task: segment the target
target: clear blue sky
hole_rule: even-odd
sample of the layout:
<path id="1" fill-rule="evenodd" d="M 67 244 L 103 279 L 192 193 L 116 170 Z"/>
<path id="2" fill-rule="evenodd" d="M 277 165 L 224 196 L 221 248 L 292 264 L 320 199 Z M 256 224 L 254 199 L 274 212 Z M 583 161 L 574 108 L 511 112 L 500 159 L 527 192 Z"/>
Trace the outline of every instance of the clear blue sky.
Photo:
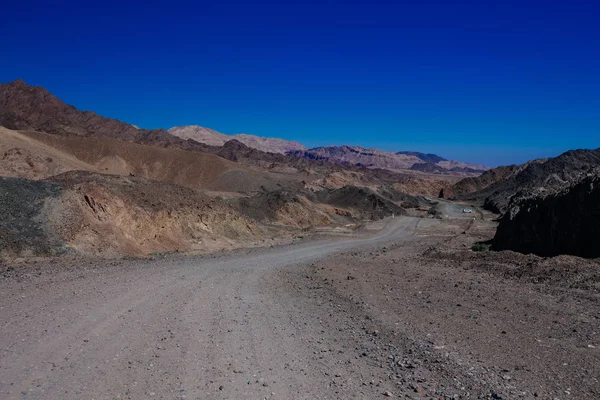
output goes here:
<path id="1" fill-rule="evenodd" d="M 96 6 L 84 6 L 85 2 L 4 2 L 1 12 L 2 34 L 0 82 L 21 78 L 30 84 L 43 86 L 70 104 L 147 128 L 199 124 L 227 133 L 247 133 L 298 140 L 309 146 L 344 143 L 393 150 L 414 150 L 438 153 L 445 157 L 491 165 L 523 162 L 531 158 L 556 155 L 570 148 L 595 148 L 600 146 L 600 6 L 598 1 L 414 1 L 376 2 L 303 1 L 299 2 L 180 2 L 176 1 L 96 2 Z"/>

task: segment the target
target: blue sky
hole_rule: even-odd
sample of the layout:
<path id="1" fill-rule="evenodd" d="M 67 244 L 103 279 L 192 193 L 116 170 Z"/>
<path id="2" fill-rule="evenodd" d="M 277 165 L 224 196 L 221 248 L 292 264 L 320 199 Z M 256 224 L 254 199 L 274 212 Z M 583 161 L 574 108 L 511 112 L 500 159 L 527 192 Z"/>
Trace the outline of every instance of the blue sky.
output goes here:
<path id="1" fill-rule="evenodd" d="M 490 165 L 520 163 L 532 158 L 553 156 L 572 148 L 600 148 L 600 4 L 590 1 L 468 1 L 425 1 L 345 2 L 330 1 L 273 2 L 155 2 L 100 2 L 95 6 L 81 6 L 86 2 L 8 2 L 2 9 L 2 56 L 0 82 L 21 78 L 30 84 L 43 86 L 70 104 L 147 128 L 199 124 L 227 133 L 247 133 L 298 140 L 308 146 L 348 144 L 392 150 L 414 150 L 437 153 L 445 157 Z"/>

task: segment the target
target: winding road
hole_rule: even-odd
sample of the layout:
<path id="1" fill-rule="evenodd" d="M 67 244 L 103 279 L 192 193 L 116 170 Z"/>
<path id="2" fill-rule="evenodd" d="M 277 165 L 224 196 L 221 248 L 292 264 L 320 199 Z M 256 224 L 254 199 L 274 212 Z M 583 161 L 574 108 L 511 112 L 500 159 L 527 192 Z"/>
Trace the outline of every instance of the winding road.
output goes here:
<path id="1" fill-rule="evenodd" d="M 111 266 L 90 264 L 67 268 L 55 267 L 51 273 L 0 281 L 2 301 L 0 312 L 0 397 L 6 399 L 195 399 L 248 398 L 311 399 L 336 397 L 330 389 L 331 379 L 350 373 L 354 367 L 350 363 L 337 373 L 332 372 L 344 357 L 327 362 L 315 355 L 315 343 L 344 353 L 336 332 L 325 332 L 321 327 L 306 323 L 306 319 L 322 311 L 285 292 L 277 277 L 277 270 L 311 262 L 352 248 L 399 240 L 413 233 L 418 224 L 432 224 L 436 221 L 404 217 L 389 220 L 385 228 L 369 237 L 322 240 L 275 248 L 247 250 L 218 256 L 184 257 L 119 262 Z"/>

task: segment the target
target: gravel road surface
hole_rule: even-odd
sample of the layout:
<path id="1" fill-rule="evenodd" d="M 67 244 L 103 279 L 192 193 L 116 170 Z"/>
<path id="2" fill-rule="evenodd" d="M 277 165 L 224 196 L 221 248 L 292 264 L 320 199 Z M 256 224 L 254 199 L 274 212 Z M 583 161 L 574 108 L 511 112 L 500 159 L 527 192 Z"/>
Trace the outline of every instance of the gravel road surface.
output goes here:
<path id="1" fill-rule="evenodd" d="M 413 233 L 420 219 L 396 218 L 374 237 L 318 241 L 276 248 L 237 252 L 230 255 L 126 262 L 113 266 L 82 265 L 70 268 L 57 268 L 47 273 L 25 279 L 4 279 L 0 284 L 2 293 L 0 341 L 0 397 L 8 399 L 34 399 L 199 398 L 325 398 L 330 396 L 326 364 L 314 360 L 295 324 L 300 323 L 302 314 L 314 310 L 297 310 L 290 304 L 278 303 L 270 293 L 269 278 L 273 270 L 313 261 L 349 248 L 399 239 Z"/>
<path id="2" fill-rule="evenodd" d="M 508 252 L 471 253 L 470 244 L 493 234 L 494 224 L 486 220 L 456 219 L 437 220 L 405 217 L 387 220 L 361 236 L 311 241 L 280 247 L 244 250 L 209 256 L 160 255 L 147 260 L 94 261 L 61 259 L 0 268 L 0 399 L 366 399 L 387 398 L 448 400 L 453 399 L 600 399 L 600 262 L 565 256 L 549 259 Z"/>

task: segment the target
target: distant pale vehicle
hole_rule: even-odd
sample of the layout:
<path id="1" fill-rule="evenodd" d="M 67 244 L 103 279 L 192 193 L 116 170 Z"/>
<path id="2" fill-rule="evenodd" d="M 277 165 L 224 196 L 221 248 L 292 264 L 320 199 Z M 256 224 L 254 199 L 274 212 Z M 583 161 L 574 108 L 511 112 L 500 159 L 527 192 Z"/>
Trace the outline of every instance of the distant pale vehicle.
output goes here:
<path id="1" fill-rule="evenodd" d="M 464 213 L 471 213 L 473 212 L 472 209 L 469 209 L 465 208 L 461 211 Z"/>

